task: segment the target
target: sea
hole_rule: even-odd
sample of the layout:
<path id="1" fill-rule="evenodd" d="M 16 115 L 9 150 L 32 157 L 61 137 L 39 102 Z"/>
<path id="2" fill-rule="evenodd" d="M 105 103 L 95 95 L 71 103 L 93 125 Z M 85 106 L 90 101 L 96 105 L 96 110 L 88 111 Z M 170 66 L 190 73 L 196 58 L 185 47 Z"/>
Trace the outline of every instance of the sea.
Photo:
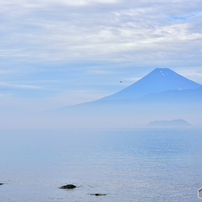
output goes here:
<path id="1" fill-rule="evenodd" d="M 202 201 L 198 196 L 199 189 L 202 188 L 202 128 L 197 128 L 190 127 L 186 128 L 145 128 L 123 129 L 112 129 L 58 130 L 0 130 L 0 183 L 4 183 L 0 188 L 0 201 L 5 202 L 114 202 L 193 202 Z M 77 188 L 66 190 L 59 187 L 69 184 L 74 184 Z"/>

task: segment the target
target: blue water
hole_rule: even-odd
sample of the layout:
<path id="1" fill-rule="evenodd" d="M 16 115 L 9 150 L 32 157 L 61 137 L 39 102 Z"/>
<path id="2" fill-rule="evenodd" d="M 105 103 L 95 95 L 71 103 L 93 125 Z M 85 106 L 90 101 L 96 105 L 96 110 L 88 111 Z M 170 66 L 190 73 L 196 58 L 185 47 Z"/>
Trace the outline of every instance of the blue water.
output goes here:
<path id="1" fill-rule="evenodd" d="M 133 202 L 158 201 L 172 202 L 176 201 L 189 202 L 202 201 L 198 197 L 198 189 L 202 187 L 202 129 L 188 128 L 190 129 L 145 129 L 123 130 L 106 130 L 94 131 L 90 130 L 80 131 L 57 130 L 49 131 L 42 130 L 28 131 L 0 131 L 0 182 L 6 183 L 0 187 L 0 201 L 5 202 L 69 202 L 92 202 L 97 201 L 112 202 L 135 201 Z M 74 184 L 78 187 L 73 190 L 63 190 L 58 188 L 69 183 Z M 95 193 L 108 194 L 105 196 L 98 196 L 90 195 Z"/>

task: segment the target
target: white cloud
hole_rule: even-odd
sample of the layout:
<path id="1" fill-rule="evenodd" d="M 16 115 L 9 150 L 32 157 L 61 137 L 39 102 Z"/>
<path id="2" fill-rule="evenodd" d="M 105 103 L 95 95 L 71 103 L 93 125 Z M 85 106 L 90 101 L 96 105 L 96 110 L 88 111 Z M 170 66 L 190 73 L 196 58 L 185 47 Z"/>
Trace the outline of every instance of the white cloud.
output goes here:
<path id="1" fill-rule="evenodd" d="M 1 1 L 0 5 L 7 8 L 6 13 L 10 13 L 11 17 L 3 26 L 6 31 L 2 36 L 2 50 L 0 53 L 0 57 L 13 58 L 22 58 L 31 61 L 54 61 L 83 59 L 96 60 L 94 59 L 117 60 L 127 60 L 132 57 L 141 59 L 147 57 L 149 53 L 155 57 L 157 52 L 161 52 L 165 55 L 172 56 L 171 52 L 175 48 L 176 54 L 180 54 L 181 49 L 185 51 L 187 42 L 195 40 L 201 40 L 202 36 L 201 30 L 196 28 L 192 29 L 194 25 L 193 18 L 191 22 L 168 22 L 163 19 L 163 15 L 168 16 L 169 10 L 165 11 L 166 6 L 173 6 L 174 1 L 168 4 L 163 1 L 153 6 L 154 1 L 151 2 L 145 1 L 134 4 L 130 1 L 127 1 L 128 5 L 124 5 L 122 10 L 120 1 L 111 0 L 82 0 L 78 1 L 62 0 L 57 1 L 53 0 L 49 1 L 45 0 L 35 2 L 26 0 L 17 1 L 16 0 L 5 2 Z M 93 5 L 96 4 L 112 4 L 119 3 L 116 10 L 112 8 L 107 10 L 103 10 L 97 6 L 95 10 L 91 9 L 87 10 L 72 10 L 67 7 L 69 6 Z M 176 2 L 183 7 L 185 14 L 192 14 L 186 11 L 186 5 L 182 5 L 182 1 Z M 67 4 L 65 8 L 57 7 L 62 4 Z M 196 15 L 197 19 L 201 15 Z M 179 13 L 183 12 L 180 9 Z"/>
<path id="2" fill-rule="evenodd" d="M 94 74 L 103 75 L 109 74 L 113 73 L 106 70 L 98 69 L 91 69 L 87 72 L 90 74 L 96 75 Z"/>
<path id="3" fill-rule="evenodd" d="M 71 6 L 82 6 L 100 3 L 101 4 L 113 4 L 119 2 L 116 0 L 74 0 L 76 1 L 68 0 L 58 0 L 60 1 L 50 0 L 53 2 L 60 3 Z M 47 0 L 43 0 L 45 1 Z"/>
<path id="4" fill-rule="evenodd" d="M 14 71 L 8 70 L 0 70 L 0 75 L 3 74 L 9 74 L 13 72 Z"/>
<path id="5" fill-rule="evenodd" d="M 78 104 L 93 101 L 101 98 L 108 95 L 108 94 L 102 92 L 91 90 L 71 90 L 69 91 L 59 95 L 58 97 L 50 97 L 48 98 L 50 101 L 52 105 L 52 109 L 53 108 L 57 105 L 57 107 L 62 107 L 64 106 Z M 47 106 L 50 108 L 51 108 L 51 106 Z"/>
<path id="6" fill-rule="evenodd" d="M 0 5 L 5 11 L 12 10 L 12 9 L 17 7 L 22 8 L 32 9 L 33 8 L 45 7 L 53 5 L 58 5 L 75 6 L 86 6 L 94 4 L 113 4 L 118 3 L 121 1 L 119 0 L 73 0 L 75 1 L 69 0 L 34 0 L 36 1 L 30 0 L 15 0 L 5 1 L 1 0 L 0 3 Z M 9 7 L 11 8 L 8 8 Z"/>
<path id="7" fill-rule="evenodd" d="M 190 67 L 188 68 L 180 69 L 178 73 L 179 73 L 187 78 L 188 78 L 196 82 L 197 82 L 202 85 L 202 67 L 194 67 L 190 68 Z"/>
<path id="8" fill-rule="evenodd" d="M 0 97 L 6 97 L 10 96 L 10 94 L 0 94 Z"/>
<path id="9" fill-rule="evenodd" d="M 21 85 L 11 84 L 3 82 L 0 82 L 0 86 L 5 86 L 6 87 L 13 88 L 28 89 L 40 89 L 42 88 L 38 86 L 26 85 Z"/>

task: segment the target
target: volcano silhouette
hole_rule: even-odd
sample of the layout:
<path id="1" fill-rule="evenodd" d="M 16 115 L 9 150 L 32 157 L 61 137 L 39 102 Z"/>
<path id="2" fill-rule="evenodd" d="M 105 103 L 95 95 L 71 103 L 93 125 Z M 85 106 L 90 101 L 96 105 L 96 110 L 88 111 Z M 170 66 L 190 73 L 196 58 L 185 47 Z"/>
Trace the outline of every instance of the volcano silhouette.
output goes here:
<path id="1" fill-rule="evenodd" d="M 201 87 L 201 85 L 182 76 L 173 71 L 168 68 L 157 68 L 144 77 L 128 87 L 114 94 L 104 98 L 102 99 L 106 100 L 110 100 L 129 99 L 140 98 L 140 97 L 153 93 L 159 93 L 170 90 L 180 90 L 195 89 Z"/>
<path id="2" fill-rule="evenodd" d="M 170 102 L 171 103 L 188 102 L 193 101 L 198 103 L 202 103 L 202 85 L 199 84 L 180 75 L 168 68 L 156 68 L 151 72 L 144 77 L 133 84 L 122 90 L 114 94 L 102 98 L 97 100 L 85 103 L 75 105 L 72 107 L 80 107 L 80 110 L 82 110 L 81 106 L 93 106 L 98 108 L 102 105 L 108 105 L 109 108 L 118 103 L 120 108 L 120 105 L 133 104 L 137 105 L 140 104 L 145 104 L 149 105 L 151 103 L 166 103 Z M 70 106 L 60 108 L 62 111 Z"/>
<path id="3" fill-rule="evenodd" d="M 118 126 L 124 126 L 146 123 L 157 120 L 185 119 L 192 124 L 202 119 L 202 85 L 188 79 L 167 68 L 156 68 L 146 76 L 124 89 L 112 95 L 93 101 L 76 105 L 63 107 L 55 110 L 56 114 L 64 115 L 62 117 L 69 117 L 68 122 L 75 120 L 76 126 L 80 124 L 87 125 L 87 121 L 89 126 L 96 125 L 99 127 L 106 125 L 110 127 L 114 125 L 114 127 Z"/>

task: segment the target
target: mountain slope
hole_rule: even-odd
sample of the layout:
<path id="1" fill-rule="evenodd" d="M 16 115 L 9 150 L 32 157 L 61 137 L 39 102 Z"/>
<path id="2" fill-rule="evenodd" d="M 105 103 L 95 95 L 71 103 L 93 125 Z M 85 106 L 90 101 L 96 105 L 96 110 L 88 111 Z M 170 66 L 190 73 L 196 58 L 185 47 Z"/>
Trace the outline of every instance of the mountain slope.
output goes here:
<path id="1" fill-rule="evenodd" d="M 175 90 L 169 90 L 164 92 L 156 93 L 152 93 L 148 95 L 142 97 L 136 100 L 139 102 L 146 103 L 172 103 L 181 104 L 185 103 L 190 104 L 198 103 L 202 104 L 202 85 L 201 87 L 194 89 Z"/>

